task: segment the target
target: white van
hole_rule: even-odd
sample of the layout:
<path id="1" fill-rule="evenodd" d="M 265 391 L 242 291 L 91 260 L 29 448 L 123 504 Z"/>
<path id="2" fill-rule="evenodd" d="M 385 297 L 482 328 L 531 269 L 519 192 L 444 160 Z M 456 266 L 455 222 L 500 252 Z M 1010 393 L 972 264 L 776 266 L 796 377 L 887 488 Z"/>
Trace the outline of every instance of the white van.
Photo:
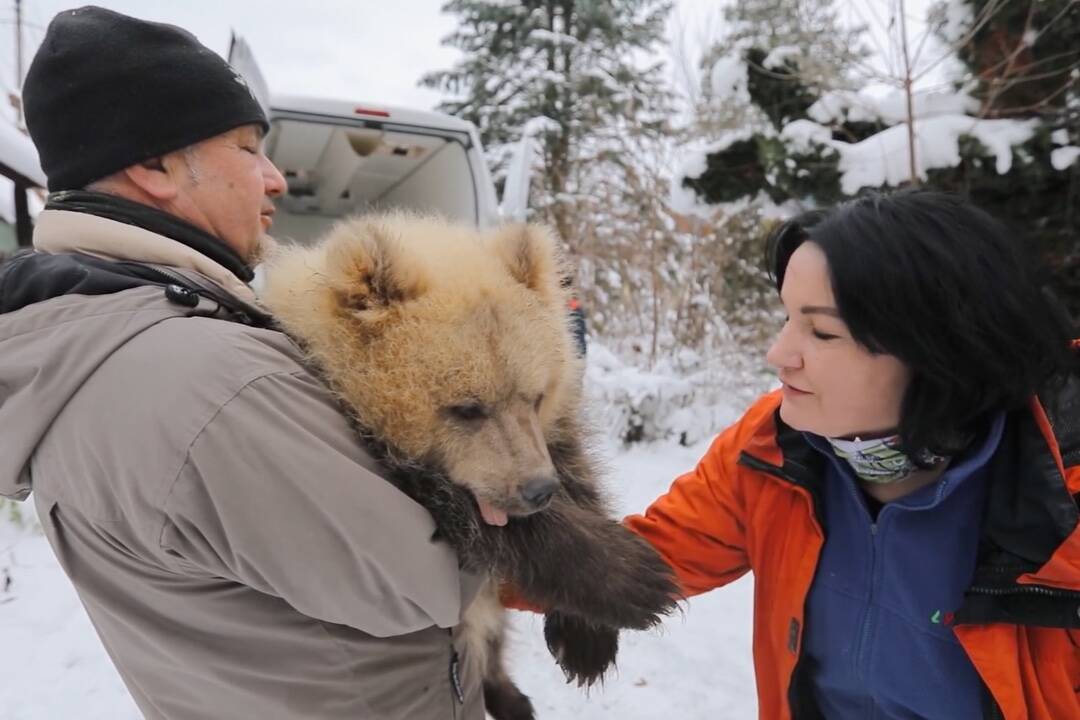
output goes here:
<path id="1" fill-rule="evenodd" d="M 449 219 L 486 229 L 504 220 L 524 220 L 528 186 L 528 163 L 517 159 L 504 190 L 504 203 L 500 208 L 475 125 L 443 113 L 401 108 L 375 103 L 271 94 L 246 41 L 234 34 L 227 59 L 242 76 L 265 111 L 271 126 L 266 141 L 267 154 L 288 180 L 288 194 L 277 200 L 273 236 L 307 243 L 322 235 L 334 222 L 350 214 L 399 208 L 438 213 Z M 0 137 L 0 169 L 17 183 L 16 197 L 27 187 L 46 184 L 30 139 L 13 131 Z M 20 215 L 28 243 L 30 218 L 25 210 Z"/>
<path id="2" fill-rule="evenodd" d="M 319 237 L 337 220 L 349 214 L 398 208 L 438 213 L 452 220 L 468 223 L 482 229 L 498 224 L 502 219 L 523 219 L 525 208 L 500 208 L 475 125 L 442 113 L 401 108 L 375 103 L 310 98 L 271 94 L 245 41 L 234 35 L 227 59 L 244 77 L 267 114 L 271 127 L 266 139 L 266 153 L 288 180 L 288 193 L 277 201 L 273 235 L 302 242 Z M 504 197 L 523 198 L 522 189 L 508 186 Z"/>

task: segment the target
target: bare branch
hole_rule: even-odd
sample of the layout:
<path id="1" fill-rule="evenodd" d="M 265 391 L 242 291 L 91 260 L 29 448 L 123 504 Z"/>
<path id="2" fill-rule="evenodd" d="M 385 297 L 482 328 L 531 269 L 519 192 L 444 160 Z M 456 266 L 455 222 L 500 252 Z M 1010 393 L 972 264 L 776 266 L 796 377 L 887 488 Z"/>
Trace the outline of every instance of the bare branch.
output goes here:
<path id="1" fill-rule="evenodd" d="M 972 42 L 975 36 L 990 20 L 999 10 L 1003 8 L 1008 0 L 990 0 L 973 22 L 972 27 L 957 40 L 949 44 L 943 53 L 935 60 L 927 65 L 914 79 L 918 81 L 947 59 L 956 55 L 960 49 Z"/>

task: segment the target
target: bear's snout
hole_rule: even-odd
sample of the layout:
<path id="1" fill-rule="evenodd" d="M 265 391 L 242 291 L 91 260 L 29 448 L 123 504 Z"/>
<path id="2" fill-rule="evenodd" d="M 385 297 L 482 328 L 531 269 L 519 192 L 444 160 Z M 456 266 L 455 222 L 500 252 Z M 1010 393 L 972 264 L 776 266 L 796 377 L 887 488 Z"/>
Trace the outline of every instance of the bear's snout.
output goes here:
<path id="1" fill-rule="evenodd" d="M 529 508 L 535 511 L 545 508 L 559 487 L 558 481 L 550 477 L 532 478 L 524 483 L 520 492 L 522 499 Z"/>

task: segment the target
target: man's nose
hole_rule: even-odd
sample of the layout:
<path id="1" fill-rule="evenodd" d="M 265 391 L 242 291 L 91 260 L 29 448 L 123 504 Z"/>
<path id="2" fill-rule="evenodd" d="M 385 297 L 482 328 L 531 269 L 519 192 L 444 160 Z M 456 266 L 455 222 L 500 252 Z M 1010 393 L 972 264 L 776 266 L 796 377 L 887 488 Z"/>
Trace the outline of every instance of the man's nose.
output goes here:
<path id="1" fill-rule="evenodd" d="M 285 178 L 269 158 L 263 157 L 264 167 L 263 172 L 265 187 L 265 194 L 271 197 L 278 197 L 287 193 L 287 182 Z"/>

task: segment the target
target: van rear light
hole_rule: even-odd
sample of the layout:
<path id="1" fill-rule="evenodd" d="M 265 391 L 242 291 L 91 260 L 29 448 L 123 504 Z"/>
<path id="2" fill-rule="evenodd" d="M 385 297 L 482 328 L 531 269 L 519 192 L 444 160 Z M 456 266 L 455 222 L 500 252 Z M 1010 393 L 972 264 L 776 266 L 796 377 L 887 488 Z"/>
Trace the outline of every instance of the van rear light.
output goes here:
<path id="1" fill-rule="evenodd" d="M 390 117 L 390 113 L 383 110 L 361 107 L 355 107 L 354 114 L 388 118 Z"/>

